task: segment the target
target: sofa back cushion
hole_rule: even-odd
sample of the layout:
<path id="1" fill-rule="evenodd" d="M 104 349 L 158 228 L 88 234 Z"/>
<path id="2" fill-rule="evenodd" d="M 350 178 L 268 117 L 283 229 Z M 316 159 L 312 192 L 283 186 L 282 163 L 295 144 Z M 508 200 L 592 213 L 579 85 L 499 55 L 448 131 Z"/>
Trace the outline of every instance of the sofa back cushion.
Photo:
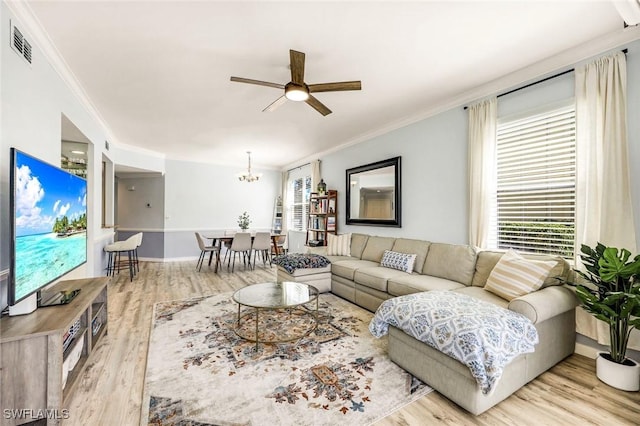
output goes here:
<path id="1" fill-rule="evenodd" d="M 424 274 L 447 279 L 458 282 L 467 286 L 471 285 L 472 279 L 475 271 L 476 257 L 476 251 L 473 247 L 466 245 L 459 245 L 440 243 L 431 243 L 422 272 Z"/>
<path id="2" fill-rule="evenodd" d="M 542 285 L 543 288 L 553 285 L 562 285 L 567 278 L 570 271 L 570 267 L 566 260 L 558 256 L 538 254 L 520 253 L 525 259 L 546 261 L 553 260 L 556 264 L 549 273 Z M 472 282 L 472 286 L 484 287 L 491 272 L 502 256 L 505 252 L 489 251 L 481 251 L 478 253 L 475 271 Z"/>
<path id="3" fill-rule="evenodd" d="M 354 257 L 358 259 L 361 259 L 363 251 L 368 240 L 369 235 L 357 233 L 352 233 L 351 242 L 351 257 Z"/>
<path id="4" fill-rule="evenodd" d="M 395 241 L 395 238 L 390 237 L 370 236 L 367 241 L 362 254 L 362 260 L 367 260 L 376 262 L 380 262 L 382 258 L 383 254 L 385 250 L 391 250 Z"/>
<path id="5" fill-rule="evenodd" d="M 413 271 L 420 273 L 422 270 L 426 259 L 430 244 L 430 242 L 421 240 L 401 238 L 395 240 L 392 251 L 408 254 L 415 254 L 416 258 L 413 267 Z"/>

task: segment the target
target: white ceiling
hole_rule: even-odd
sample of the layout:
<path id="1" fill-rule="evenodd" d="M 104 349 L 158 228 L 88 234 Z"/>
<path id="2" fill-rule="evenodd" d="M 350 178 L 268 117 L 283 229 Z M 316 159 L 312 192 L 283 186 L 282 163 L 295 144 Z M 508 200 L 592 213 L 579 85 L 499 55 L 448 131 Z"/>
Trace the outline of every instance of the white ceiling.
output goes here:
<path id="1" fill-rule="evenodd" d="M 246 151 L 251 150 L 254 166 L 279 168 L 395 127 L 413 117 L 422 117 L 477 87 L 558 54 L 573 47 L 621 29 L 624 23 L 611 1 L 427 1 L 417 2 L 385 1 L 370 2 L 172 1 L 78 1 L 27 1 L 31 9 L 113 135 L 115 142 L 156 151 L 170 158 L 238 165 L 246 164 Z M 325 118 L 305 103 L 288 102 L 272 113 L 260 112 L 282 94 L 280 89 L 230 82 L 230 75 L 285 84 L 290 81 L 289 48 L 306 52 L 306 80 L 307 84 L 361 79 L 362 92 L 317 93 L 316 97 L 334 112 Z"/>

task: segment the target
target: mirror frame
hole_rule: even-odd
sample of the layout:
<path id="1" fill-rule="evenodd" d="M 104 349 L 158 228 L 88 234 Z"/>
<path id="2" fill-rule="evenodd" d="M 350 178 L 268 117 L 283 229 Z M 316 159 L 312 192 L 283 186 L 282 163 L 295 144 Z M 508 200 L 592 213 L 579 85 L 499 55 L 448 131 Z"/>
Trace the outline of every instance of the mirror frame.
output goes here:
<path id="1" fill-rule="evenodd" d="M 366 225 L 396 227 L 401 227 L 401 156 L 392 158 L 372 163 L 346 170 L 346 225 Z M 395 214 L 393 218 L 389 219 L 368 219 L 354 218 L 351 211 L 351 180 L 353 175 L 390 166 L 394 167 L 394 192 Z"/>

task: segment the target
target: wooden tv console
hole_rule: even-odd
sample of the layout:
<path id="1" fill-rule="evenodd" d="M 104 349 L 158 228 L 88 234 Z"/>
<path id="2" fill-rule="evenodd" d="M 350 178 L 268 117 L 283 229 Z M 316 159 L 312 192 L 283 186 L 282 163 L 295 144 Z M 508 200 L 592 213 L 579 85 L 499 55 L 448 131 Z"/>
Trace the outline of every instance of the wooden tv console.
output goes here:
<path id="1" fill-rule="evenodd" d="M 65 407 L 65 402 L 79 380 L 97 344 L 107 333 L 108 312 L 107 307 L 107 293 L 108 277 L 97 277 L 60 282 L 47 291 L 58 291 L 80 289 L 79 294 L 67 305 L 39 308 L 26 316 L 4 317 L 0 321 L 0 399 L 2 408 L 0 424 L 17 425 L 32 421 L 39 417 L 47 418 L 47 425 L 57 425 L 62 419 L 74 416 Z M 65 336 L 72 327 L 75 331 L 74 337 L 65 343 Z"/>

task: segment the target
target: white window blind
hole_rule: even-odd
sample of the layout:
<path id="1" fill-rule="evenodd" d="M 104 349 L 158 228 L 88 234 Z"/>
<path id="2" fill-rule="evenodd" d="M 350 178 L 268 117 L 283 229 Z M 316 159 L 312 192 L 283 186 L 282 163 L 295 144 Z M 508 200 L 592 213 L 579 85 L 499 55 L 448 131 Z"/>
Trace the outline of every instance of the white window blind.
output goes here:
<path id="1" fill-rule="evenodd" d="M 572 104 L 515 120 L 498 122 L 497 131 L 497 195 L 495 228 L 494 233 L 498 248 L 573 257 L 575 228 L 575 179 L 576 173 L 575 108 Z"/>
<path id="2" fill-rule="evenodd" d="M 288 220 L 288 229 L 302 231 L 306 230 L 308 212 L 308 208 L 311 189 L 311 175 L 306 175 L 301 177 L 295 177 L 289 180 L 287 199 L 288 203 L 288 212 L 287 216 Z"/>

